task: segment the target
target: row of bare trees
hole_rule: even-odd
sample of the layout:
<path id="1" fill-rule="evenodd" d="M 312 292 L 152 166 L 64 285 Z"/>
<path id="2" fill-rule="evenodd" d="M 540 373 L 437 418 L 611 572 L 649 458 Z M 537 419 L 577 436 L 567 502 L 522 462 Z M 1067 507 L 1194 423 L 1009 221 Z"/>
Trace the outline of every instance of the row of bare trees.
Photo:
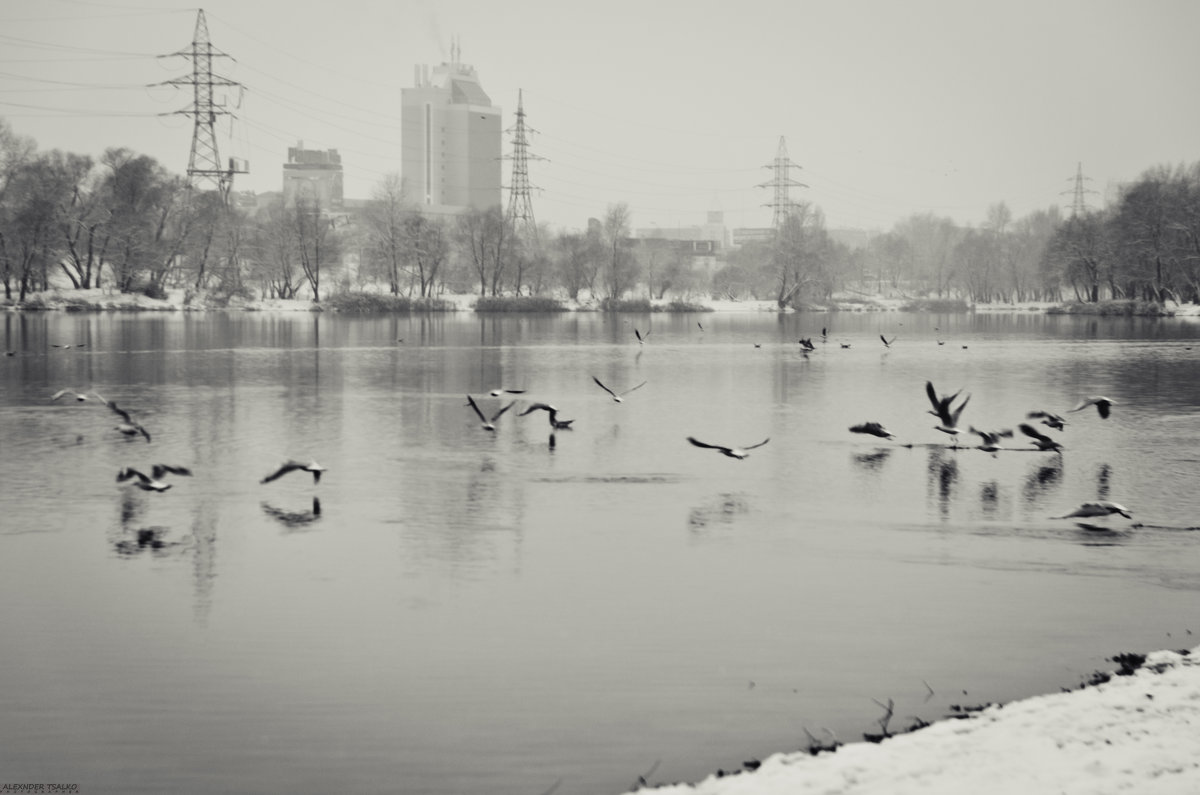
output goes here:
<path id="1" fill-rule="evenodd" d="M 1044 265 L 1044 278 L 1064 290 L 1070 289 L 1077 300 L 1092 302 L 1105 298 L 1142 300 L 1158 303 L 1171 300 L 1188 303 L 1200 302 L 1200 162 L 1187 166 L 1159 166 L 1148 170 L 1136 181 L 1122 187 L 1117 205 L 1102 210 L 1073 216 L 1055 230 L 1048 245 Z"/>
<path id="2" fill-rule="evenodd" d="M 1200 165 L 1153 168 L 1121 190 L 1119 202 L 1107 209 L 1063 219 L 1054 206 L 1015 220 L 1005 203 L 994 204 L 978 226 L 964 226 L 930 213 L 911 215 L 857 248 L 834 240 L 815 204 L 795 203 L 784 224 L 768 237 L 719 254 L 720 266 L 712 277 L 699 278 L 686 245 L 663 239 L 633 239 L 629 206 L 613 203 L 582 232 L 539 229 L 535 236 L 519 235 L 499 207 L 451 216 L 426 215 L 407 201 L 399 175 L 386 176 L 361 211 L 337 214 L 304 197 L 287 206 L 281 200 L 247 211 L 229 207 L 216 194 L 193 191 L 153 159 L 124 149 L 109 149 L 98 159 L 56 151 L 42 152 L 0 120 L 0 277 L 8 300 L 48 288 L 56 271 L 77 288 L 99 287 L 158 295 L 171 286 L 220 294 L 294 298 L 306 292 L 317 302 L 327 290 L 384 285 L 392 294 L 428 297 L 443 291 L 475 292 L 482 296 L 555 294 L 573 299 L 709 295 L 774 299 L 781 307 L 826 299 L 838 291 L 966 299 L 972 302 L 1119 298 L 1200 301 Z"/>

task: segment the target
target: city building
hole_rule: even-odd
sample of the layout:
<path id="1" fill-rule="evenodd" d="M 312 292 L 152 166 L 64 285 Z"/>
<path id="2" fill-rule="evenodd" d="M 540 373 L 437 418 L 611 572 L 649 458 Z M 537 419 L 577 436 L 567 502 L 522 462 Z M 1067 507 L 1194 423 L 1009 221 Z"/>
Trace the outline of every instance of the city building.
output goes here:
<path id="1" fill-rule="evenodd" d="M 295 207 L 298 200 L 315 204 L 323 213 L 340 212 L 344 209 L 343 184 L 343 169 L 338 151 L 334 149 L 325 151 L 305 149 L 302 141 L 288 149 L 288 160 L 283 166 L 283 198 L 285 207 Z"/>
<path id="2" fill-rule="evenodd" d="M 451 61 L 432 68 L 422 64 L 415 68 L 415 87 L 402 89 L 401 108 L 401 167 L 407 198 L 427 211 L 436 213 L 459 212 L 469 208 L 483 210 L 502 204 L 501 155 L 502 144 L 501 109 L 492 104 L 481 83 L 474 67 L 461 63 L 458 45 L 451 44 Z"/>

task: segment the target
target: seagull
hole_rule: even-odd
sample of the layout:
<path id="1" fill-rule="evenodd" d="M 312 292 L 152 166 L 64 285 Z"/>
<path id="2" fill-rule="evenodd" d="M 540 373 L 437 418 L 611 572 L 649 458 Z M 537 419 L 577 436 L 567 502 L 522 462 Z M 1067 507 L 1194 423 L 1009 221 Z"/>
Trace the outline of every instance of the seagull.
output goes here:
<path id="1" fill-rule="evenodd" d="M 995 452 L 1003 448 L 998 441 L 1002 438 L 1012 437 L 1014 432 L 1010 429 L 1006 429 L 1001 431 L 982 431 L 972 427 L 969 428 L 969 432 L 980 436 L 981 442 L 979 449 L 988 452 Z"/>
<path id="2" fill-rule="evenodd" d="M 864 423 L 852 426 L 848 429 L 854 433 L 868 434 L 882 438 L 894 438 L 894 434 L 890 432 L 879 423 L 873 421 L 869 421 Z"/>
<path id="3" fill-rule="evenodd" d="M 1063 430 L 1066 423 L 1065 419 L 1059 415 L 1045 411 L 1039 410 L 1030 412 L 1026 415 L 1028 419 L 1042 419 L 1042 423 L 1053 429 L 1059 430 Z"/>
<path id="4" fill-rule="evenodd" d="M 1116 405 L 1115 401 L 1103 396 L 1093 396 L 1085 399 L 1077 406 L 1069 411 L 1076 412 L 1084 409 L 1091 405 L 1095 405 L 1099 414 L 1102 419 L 1107 419 L 1110 414 L 1110 406 Z"/>
<path id="5" fill-rule="evenodd" d="M 840 346 L 843 349 L 849 349 L 852 345 L 848 343 L 841 343 Z"/>
<path id="6" fill-rule="evenodd" d="M 740 448 L 734 448 L 702 442 L 693 437 L 688 436 L 687 439 L 694 446 L 707 449 L 715 449 L 725 456 L 741 460 L 749 456 L 749 451 L 767 444 L 770 440 L 768 438 L 756 444 Z"/>
<path id="7" fill-rule="evenodd" d="M 947 397 L 939 398 L 931 382 L 927 381 L 926 392 L 934 408 L 930 413 L 938 417 L 941 422 L 935 428 L 956 438 L 960 431 L 957 427 L 958 420 L 970 399 L 969 393 L 956 410 L 951 410 L 951 405 L 961 392 L 961 390 Z"/>
<path id="8" fill-rule="evenodd" d="M 541 403 L 535 403 L 517 416 L 524 416 L 536 410 L 546 410 L 549 415 L 549 421 L 552 428 L 556 430 L 569 430 L 574 420 L 557 420 L 557 408 L 549 404 Z"/>
<path id="9" fill-rule="evenodd" d="M 593 376 L 594 382 L 604 390 L 610 394 L 614 402 L 623 402 L 622 397 L 638 389 L 647 383 L 644 381 L 622 392 L 618 393 L 614 391 L 605 385 L 597 378 Z"/>
<path id="10" fill-rule="evenodd" d="M 492 431 L 496 430 L 494 422 L 515 404 L 515 401 L 510 402 L 497 411 L 490 419 L 486 418 L 472 397 L 467 395 L 468 404 L 474 411 L 481 421 L 484 430 Z"/>
<path id="11" fill-rule="evenodd" d="M 126 436 L 134 436 L 140 434 L 145 437 L 148 444 L 151 440 L 151 436 L 147 430 L 140 424 L 134 421 L 128 411 L 119 407 L 113 402 L 108 400 L 97 394 L 93 396 L 99 400 L 125 421 L 113 427 Z"/>
<path id="12" fill-rule="evenodd" d="M 827 341 L 827 328 L 823 326 L 821 333 L 821 337 L 823 342 Z"/>
<path id="13" fill-rule="evenodd" d="M 634 331 L 637 338 L 640 344 L 645 344 L 645 338 L 649 336 L 649 331 L 644 335 L 641 334 L 639 330 L 635 327 Z"/>
<path id="14" fill-rule="evenodd" d="M 1132 519 L 1131 511 L 1122 505 L 1109 501 L 1094 502 L 1084 503 L 1070 513 L 1057 517 L 1051 517 L 1058 519 L 1107 516 L 1118 514 L 1128 519 Z"/>
<path id="15" fill-rule="evenodd" d="M 171 488 L 173 484 L 165 483 L 160 479 L 162 474 L 157 467 L 164 465 L 156 465 L 154 477 L 150 477 L 135 469 L 128 467 L 121 469 L 116 476 L 117 483 L 136 478 L 134 485 L 145 491 L 163 492 Z"/>
<path id="16" fill-rule="evenodd" d="M 78 401 L 86 401 L 89 397 L 85 394 L 76 392 L 70 389 L 63 388 L 56 392 L 51 398 L 52 401 L 56 401 L 65 395 L 71 395 Z"/>
<path id="17" fill-rule="evenodd" d="M 1053 439 L 1043 434 L 1030 425 L 1023 423 L 1018 426 L 1020 431 L 1031 438 L 1038 449 L 1044 451 L 1062 452 L 1062 445 Z"/>
<path id="18" fill-rule="evenodd" d="M 815 346 L 810 338 L 803 338 L 799 340 L 799 344 L 801 345 L 805 352 L 815 351 Z"/>
<path id="19" fill-rule="evenodd" d="M 290 460 L 283 464 L 275 471 L 269 474 L 260 480 L 260 484 L 268 483 L 294 471 L 301 471 L 310 472 L 313 476 L 313 480 L 314 484 L 318 483 L 322 474 L 327 468 L 314 461 L 307 464 L 296 460 Z"/>
<path id="20" fill-rule="evenodd" d="M 898 338 L 894 337 L 890 341 L 885 338 L 883 334 L 880 334 L 880 338 L 886 348 L 890 348 L 892 343 Z"/>
<path id="21" fill-rule="evenodd" d="M 490 391 L 489 395 L 493 397 L 500 397 L 506 394 L 522 394 L 527 391 L 524 389 L 510 389 L 498 388 Z"/>
<path id="22" fill-rule="evenodd" d="M 704 330 L 704 328 L 702 324 L 698 321 L 697 320 L 697 325 L 702 333 Z"/>
<path id="23" fill-rule="evenodd" d="M 86 343 L 76 343 L 72 344 L 51 344 L 53 348 L 65 349 L 69 349 L 73 347 L 86 347 Z"/>

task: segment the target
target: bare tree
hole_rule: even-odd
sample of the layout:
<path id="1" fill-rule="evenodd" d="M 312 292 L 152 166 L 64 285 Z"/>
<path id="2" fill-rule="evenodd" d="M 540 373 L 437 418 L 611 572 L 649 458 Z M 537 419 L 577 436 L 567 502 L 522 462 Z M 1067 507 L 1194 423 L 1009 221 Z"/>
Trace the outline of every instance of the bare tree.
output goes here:
<path id="1" fill-rule="evenodd" d="M 637 262 L 630 249 L 630 236 L 631 215 L 627 204 L 622 202 L 608 206 L 603 224 L 603 235 L 609 254 L 605 278 L 605 293 L 610 300 L 617 300 L 627 291 L 633 288 L 637 278 Z"/>
<path id="2" fill-rule="evenodd" d="M 411 272 L 417 277 L 421 297 L 432 296 L 434 285 L 450 252 L 450 241 L 444 222 L 440 219 L 428 217 L 418 212 L 413 212 L 404 218 L 402 226 L 405 261 L 409 263 Z"/>
<path id="3" fill-rule="evenodd" d="M 366 250 L 373 261 L 379 264 L 381 272 L 387 280 L 392 294 L 397 295 L 400 291 L 401 274 L 404 266 L 407 237 L 404 227 L 405 220 L 416 211 L 405 204 L 403 182 L 399 174 L 388 174 L 376 189 L 363 214 L 366 238 Z"/>

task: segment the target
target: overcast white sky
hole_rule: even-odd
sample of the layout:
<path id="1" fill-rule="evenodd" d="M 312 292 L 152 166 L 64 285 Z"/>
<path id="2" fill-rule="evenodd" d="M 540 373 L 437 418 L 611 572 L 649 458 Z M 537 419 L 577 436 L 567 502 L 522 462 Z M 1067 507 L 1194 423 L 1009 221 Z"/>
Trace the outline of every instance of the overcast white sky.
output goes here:
<path id="1" fill-rule="evenodd" d="M 316 4 L 263 0 L 214 0 L 204 6 L 212 44 L 233 58 L 216 60 L 215 71 L 244 85 L 245 92 L 222 91 L 237 119 L 218 128 L 219 153 L 249 159 L 252 171 L 234 184 L 237 189 L 279 190 L 287 147 L 338 148 L 343 158 L 347 198 L 367 198 L 386 173 L 399 172 L 400 91 L 413 84 L 413 65 L 448 60 L 451 35 L 460 38 L 463 62 L 473 64 L 507 128 L 514 123 L 518 89 L 523 89 L 533 154 L 548 158 L 530 165 L 535 217 L 556 226 L 578 228 L 616 201 L 629 203 L 634 227 L 701 225 L 707 210 L 724 210 L 728 226 L 766 226 L 771 218 L 768 168 L 782 135 L 797 169 L 790 176 L 808 185 L 791 193 L 822 208 L 828 226 L 886 229 L 913 212 L 932 212 L 969 225 L 983 222 L 989 205 L 1004 200 L 1017 217 L 1056 203 L 1069 208 L 1076 164 L 1081 161 L 1094 207 L 1119 183 L 1135 179 L 1149 166 L 1200 161 L 1199 46 L 1200 4 L 1191 0 L 1013 0 L 986 3 L 961 0 L 743 0 L 719 4 L 697 0 L 507 0 L 353 0 Z M 185 48 L 191 43 L 197 8 L 150 0 L 0 0 L 0 116 L 40 146 L 96 155 L 113 145 L 152 155 L 174 172 L 185 173 L 192 134 L 192 118 L 168 113 L 191 105 L 190 89 L 146 86 L 192 73 L 188 59 L 155 57 Z"/>

